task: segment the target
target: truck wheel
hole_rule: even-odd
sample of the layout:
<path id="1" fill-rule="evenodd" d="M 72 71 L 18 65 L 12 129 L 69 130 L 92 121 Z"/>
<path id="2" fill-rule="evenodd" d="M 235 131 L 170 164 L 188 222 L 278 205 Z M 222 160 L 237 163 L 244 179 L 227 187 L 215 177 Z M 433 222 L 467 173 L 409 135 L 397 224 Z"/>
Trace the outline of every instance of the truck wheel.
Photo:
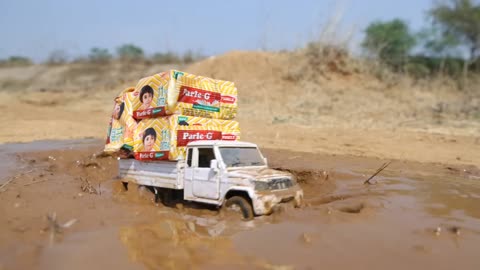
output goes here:
<path id="1" fill-rule="evenodd" d="M 172 201 L 171 190 L 162 188 L 153 187 L 149 187 L 149 188 L 152 192 L 154 195 L 154 201 L 156 204 L 161 203 L 165 206 L 170 207 L 172 203 Z"/>
<path id="2" fill-rule="evenodd" d="M 171 207 L 172 205 L 172 197 L 171 190 L 167 190 L 169 189 L 165 190 L 160 191 L 162 192 L 161 201 L 164 206 Z"/>
<path id="3" fill-rule="evenodd" d="M 250 220 L 254 218 L 254 214 L 253 211 L 252 206 L 249 201 L 248 201 L 244 198 L 240 196 L 233 196 L 227 200 L 224 207 L 228 210 L 236 211 L 241 212 L 244 221 L 245 220 Z"/>

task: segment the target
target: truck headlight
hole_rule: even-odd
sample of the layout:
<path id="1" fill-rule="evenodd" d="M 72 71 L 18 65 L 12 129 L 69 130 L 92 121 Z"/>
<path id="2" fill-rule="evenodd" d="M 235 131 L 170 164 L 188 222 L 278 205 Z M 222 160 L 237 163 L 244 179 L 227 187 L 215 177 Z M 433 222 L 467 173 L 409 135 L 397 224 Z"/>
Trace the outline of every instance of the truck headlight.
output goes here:
<path id="1" fill-rule="evenodd" d="M 268 181 L 260 181 L 252 180 L 252 182 L 255 186 L 255 189 L 260 191 L 269 190 L 278 190 L 287 189 L 295 185 L 296 185 L 296 183 L 295 179 L 291 178 L 279 178 L 277 179 L 272 179 Z"/>
<path id="2" fill-rule="evenodd" d="M 297 184 L 297 179 L 295 175 L 292 175 L 290 178 L 291 182 L 293 186 Z"/>
<path id="3" fill-rule="evenodd" d="M 268 182 L 260 181 L 252 181 L 253 185 L 254 183 L 255 189 L 255 190 L 264 191 L 264 190 L 268 190 L 269 188 L 269 184 Z"/>

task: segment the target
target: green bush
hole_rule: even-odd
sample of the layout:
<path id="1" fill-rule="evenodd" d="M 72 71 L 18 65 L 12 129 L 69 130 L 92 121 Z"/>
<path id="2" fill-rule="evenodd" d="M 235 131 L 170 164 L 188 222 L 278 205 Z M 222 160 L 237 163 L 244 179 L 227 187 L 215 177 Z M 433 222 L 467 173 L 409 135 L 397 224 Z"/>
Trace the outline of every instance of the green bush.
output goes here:
<path id="1" fill-rule="evenodd" d="M 29 58 L 21 56 L 12 56 L 5 60 L 0 60 L 0 66 L 28 66 L 33 64 L 33 62 Z"/>
<path id="2" fill-rule="evenodd" d="M 415 65 L 413 66 L 422 66 L 428 70 L 430 75 L 437 74 L 448 75 L 454 77 L 460 76 L 462 72 L 465 59 L 450 57 L 434 57 L 422 55 L 417 55 L 409 58 L 409 66 Z M 411 67 L 408 68 L 411 69 Z"/>
<path id="3" fill-rule="evenodd" d="M 55 50 L 51 52 L 47 60 L 47 64 L 52 65 L 57 65 L 66 63 L 68 59 L 68 55 L 67 55 L 66 51 L 62 50 L 58 49 L 60 50 Z"/>
<path id="4" fill-rule="evenodd" d="M 167 52 L 165 53 L 156 53 L 152 56 L 152 60 L 157 63 L 162 64 L 168 64 L 179 63 L 182 61 L 179 56 L 172 52 Z"/>
<path id="5" fill-rule="evenodd" d="M 117 53 L 120 59 L 123 60 L 135 61 L 136 60 L 143 60 L 144 56 L 144 54 L 143 49 L 139 47 L 132 44 L 125 44 L 117 48 Z"/>
<path id="6" fill-rule="evenodd" d="M 186 64 L 188 64 L 201 60 L 205 58 L 202 54 L 198 52 L 194 52 L 190 50 L 189 50 L 185 52 L 182 57 L 182 62 Z"/>
<path id="7" fill-rule="evenodd" d="M 90 53 L 88 57 L 90 61 L 94 62 L 98 62 L 103 63 L 110 61 L 112 59 L 112 55 L 109 53 L 108 49 L 104 48 L 99 48 L 95 47 L 90 50 Z"/>
<path id="8" fill-rule="evenodd" d="M 423 78 L 428 77 L 431 73 L 431 69 L 427 66 L 421 63 L 417 63 L 413 62 L 414 63 L 410 63 L 406 64 L 405 69 L 407 73 L 416 78 Z"/>

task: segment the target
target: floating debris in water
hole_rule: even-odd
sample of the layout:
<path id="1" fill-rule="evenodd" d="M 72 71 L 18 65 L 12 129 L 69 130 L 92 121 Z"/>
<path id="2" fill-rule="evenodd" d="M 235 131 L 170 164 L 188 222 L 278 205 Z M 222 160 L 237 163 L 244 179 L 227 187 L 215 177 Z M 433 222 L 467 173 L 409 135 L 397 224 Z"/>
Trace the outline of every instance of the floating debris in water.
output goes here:
<path id="1" fill-rule="evenodd" d="M 56 212 L 51 213 L 53 214 L 47 214 L 46 218 L 47 220 L 47 226 L 43 230 L 45 233 L 46 231 L 50 232 L 50 238 L 49 236 L 50 241 L 50 245 L 52 245 L 56 239 L 62 235 L 63 233 L 63 229 L 69 228 L 70 227 L 77 222 L 77 219 L 72 219 L 62 224 L 58 223 L 57 218 Z"/>

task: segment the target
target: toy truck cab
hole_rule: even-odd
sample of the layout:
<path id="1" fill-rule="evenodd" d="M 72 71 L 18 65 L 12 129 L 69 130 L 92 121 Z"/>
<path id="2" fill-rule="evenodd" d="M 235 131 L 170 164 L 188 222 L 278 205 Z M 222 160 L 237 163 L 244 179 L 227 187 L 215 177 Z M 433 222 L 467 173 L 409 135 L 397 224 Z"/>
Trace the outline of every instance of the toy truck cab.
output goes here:
<path id="1" fill-rule="evenodd" d="M 274 207 L 280 203 L 292 201 L 295 206 L 301 206 L 303 199 L 303 191 L 296 182 L 294 176 L 289 173 L 268 168 L 267 161 L 263 156 L 256 145 L 252 143 L 232 141 L 194 141 L 187 145 L 186 159 L 177 162 L 167 161 L 147 162 L 131 160 L 120 160 L 120 176 L 124 182 L 128 181 L 150 186 L 155 188 L 183 190 L 183 200 L 211 204 L 240 210 L 244 219 L 249 219 L 256 215 L 270 214 Z"/>

